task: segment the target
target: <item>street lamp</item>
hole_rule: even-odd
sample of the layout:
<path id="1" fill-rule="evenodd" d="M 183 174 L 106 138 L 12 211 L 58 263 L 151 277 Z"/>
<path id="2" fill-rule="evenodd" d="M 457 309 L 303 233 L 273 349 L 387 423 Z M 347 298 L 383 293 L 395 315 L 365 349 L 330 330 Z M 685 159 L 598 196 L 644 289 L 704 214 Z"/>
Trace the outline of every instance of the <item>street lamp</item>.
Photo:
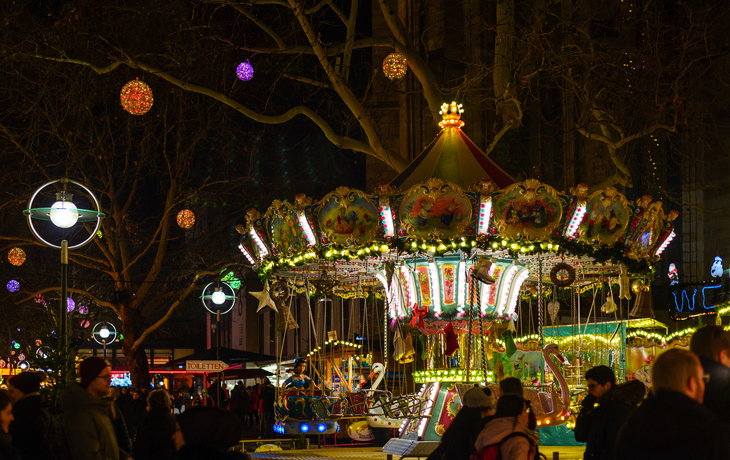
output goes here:
<path id="1" fill-rule="evenodd" d="M 220 325 L 220 315 L 225 314 L 231 311 L 237 298 L 235 291 L 229 284 L 221 281 L 208 283 L 204 289 L 200 298 L 205 308 L 211 313 L 216 314 L 216 359 L 220 361 L 220 338 L 221 334 Z M 216 394 L 216 403 L 220 408 L 220 386 L 222 382 L 220 371 L 218 375 Z"/>
<path id="2" fill-rule="evenodd" d="M 52 248 L 61 249 L 61 277 L 62 289 L 59 316 L 61 323 L 59 338 L 61 345 L 61 353 L 65 358 L 68 350 L 68 308 L 67 304 L 68 292 L 68 250 L 80 248 L 91 242 L 99 230 L 102 220 L 106 216 L 101 210 L 99 202 L 89 188 L 78 182 L 66 178 L 62 178 L 45 183 L 34 192 L 28 203 L 28 208 L 22 212 L 26 215 L 29 227 L 35 238 L 44 245 Z M 77 244 L 69 246 L 68 241 L 64 238 L 59 245 L 50 242 L 41 236 L 33 224 L 33 219 L 52 222 L 57 227 L 63 229 L 70 229 L 78 222 L 84 223 L 95 222 L 95 227 L 86 239 Z M 50 186 L 58 183 L 63 189 L 56 194 L 56 201 L 49 207 L 40 207 L 34 208 L 34 203 L 39 194 Z M 69 183 L 81 189 L 91 199 L 94 209 L 78 209 L 73 202 L 73 195 L 66 190 Z M 68 370 L 66 360 L 64 359 L 62 373 L 67 376 Z"/>

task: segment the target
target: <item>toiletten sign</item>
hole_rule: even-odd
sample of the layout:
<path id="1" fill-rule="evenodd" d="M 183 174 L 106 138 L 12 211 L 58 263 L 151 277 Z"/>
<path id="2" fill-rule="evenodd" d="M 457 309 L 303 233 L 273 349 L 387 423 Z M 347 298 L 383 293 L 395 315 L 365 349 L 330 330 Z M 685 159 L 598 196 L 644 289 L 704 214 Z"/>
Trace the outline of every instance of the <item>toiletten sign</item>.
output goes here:
<path id="1" fill-rule="evenodd" d="M 203 360 L 201 361 L 186 361 L 186 370 L 194 372 L 219 372 L 224 370 L 229 367 L 228 364 L 218 360 Z"/>

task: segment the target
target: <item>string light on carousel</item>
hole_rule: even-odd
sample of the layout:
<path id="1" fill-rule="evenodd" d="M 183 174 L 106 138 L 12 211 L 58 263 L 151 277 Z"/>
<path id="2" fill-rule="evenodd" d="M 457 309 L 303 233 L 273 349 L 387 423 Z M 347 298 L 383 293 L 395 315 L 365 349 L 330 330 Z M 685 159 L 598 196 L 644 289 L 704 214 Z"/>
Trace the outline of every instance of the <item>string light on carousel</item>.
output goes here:
<path id="1" fill-rule="evenodd" d="M 124 110 L 133 115 L 144 115 L 151 109 L 154 100 L 151 88 L 146 84 L 136 79 L 135 80 L 128 82 L 122 89 L 120 94 L 121 104 Z"/>
<path id="2" fill-rule="evenodd" d="M 597 288 L 607 280 L 619 284 L 619 303 L 631 297 L 629 280 L 648 273 L 672 234 L 676 211 L 665 214 L 662 203 L 645 196 L 632 203 L 614 187 L 590 191 L 583 183 L 564 193 L 535 179 L 517 182 L 483 153 L 463 132 L 462 105 L 453 103 L 442 105 L 440 133 L 404 171 L 388 183 L 382 183 L 371 193 L 342 186 L 317 201 L 299 194 L 292 203 L 276 200 L 264 214 L 249 208 L 245 223 L 235 227 L 241 236 L 239 249 L 261 277 L 287 282 L 295 291 L 304 276 L 310 282 L 324 279 L 333 284 L 332 293 L 344 297 L 356 290 L 382 299 L 385 315 L 380 329 L 388 333 L 383 345 L 384 357 L 393 352 L 394 325 L 418 335 L 425 357 L 411 375 L 420 388 L 413 398 L 418 410 L 367 415 L 369 425 L 381 427 L 384 420 L 400 428 L 400 436 L 406 439 L 439 440 L 461 405 L 461 394 L 476 383 L 493 388 L 497 368 L 521 368 L 519 377 L 533 387 L 526 390 L 541 429 L 569 423 L 571 400 L 565 374 L 583 375 L 575 369 L 577 342 L 549 337 L 560 329 L 555 320 L 561 308 L 556 295 L 562 288 L 578 304 L 580 292 Z M 536 364 L 517 362 L 513 332 L 516 326 L 528 327 L 530 318 L 519 318 L 525 297 L 531 312 L 536 310 L 536 333 L 519 343 L 519 356 L 528 357 Z M 585 342 L 620 346 L 616 326 L 606 335 L 594 324 Z M 553 326 L 546 325 L 546 298 L 554 297 L 547 307 Z"/>
<path id="3" fill-rule="evenodd" d="M 401 54 L 397 52 L 393 52 L 386 56 L 383 62 L 383 71 L 385 76 L 391 80 L 397 80 L 404 77 L 406 75 L 408 67 L 406 58 Z"/>

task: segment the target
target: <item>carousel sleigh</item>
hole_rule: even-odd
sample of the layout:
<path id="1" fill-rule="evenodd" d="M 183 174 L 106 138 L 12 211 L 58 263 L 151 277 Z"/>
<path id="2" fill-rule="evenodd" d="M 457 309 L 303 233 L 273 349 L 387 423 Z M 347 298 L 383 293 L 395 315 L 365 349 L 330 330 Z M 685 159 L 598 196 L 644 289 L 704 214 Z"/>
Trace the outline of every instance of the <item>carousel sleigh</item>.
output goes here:
<path id="1" fill-rule="evenodd" d="M 333 405 L 330 399 L 319 390 L 313 389 L 286 389 L 281 392 L 275 408 L 276 418 L 274 428 L 275 432 L 286 435 L 330 434 L 337 433 L 339 426 L 336 418 L 331 411 Z"/>

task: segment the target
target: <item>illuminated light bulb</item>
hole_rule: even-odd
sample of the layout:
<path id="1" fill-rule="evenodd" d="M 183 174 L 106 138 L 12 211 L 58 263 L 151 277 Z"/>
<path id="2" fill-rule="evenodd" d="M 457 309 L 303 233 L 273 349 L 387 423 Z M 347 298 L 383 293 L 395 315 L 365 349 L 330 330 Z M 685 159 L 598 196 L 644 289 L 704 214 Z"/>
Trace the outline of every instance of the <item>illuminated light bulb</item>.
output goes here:
<path id="1" fill-rule="evenodd" d="M 103 327 L 99 332 L 100 337 L 104 338 L 105 339 L 109 337 L 110 333 L 109 329 L 108 329 L 105 327 Z"/>
<path id="2" fill-rule="evenodd" d="M 226 299 L 226 295 L 218 288 L 211 296 L 211 299 L 215 305 L 220 305 L 224 303 Z"/>
<path id="3" fill-rule="evenodd" d="M 53 204 L 49 213 L 50 218 L 54 225 L 60 228 L 71 228 L 78 220 L 79 216 L 76 205 L 72 202 L 61 199 Z"/>

